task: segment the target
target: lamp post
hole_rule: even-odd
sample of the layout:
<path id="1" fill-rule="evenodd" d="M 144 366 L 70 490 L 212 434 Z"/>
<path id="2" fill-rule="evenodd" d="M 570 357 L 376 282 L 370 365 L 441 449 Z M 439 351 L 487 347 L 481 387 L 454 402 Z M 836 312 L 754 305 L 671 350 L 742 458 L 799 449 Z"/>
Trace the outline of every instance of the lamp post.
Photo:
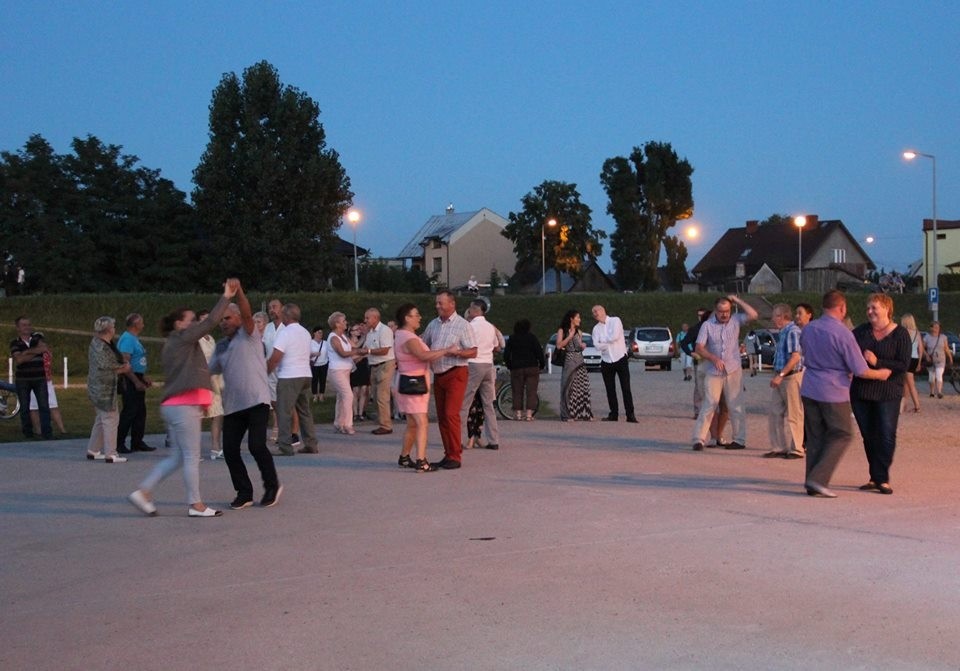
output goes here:
<path id="1" fill-rule="evenodd" d="M 932 233 L 933 237 L 932 248 L 932 263 L 928 264 L 924 259 L 926 285 L 927 289 L 931 288 L 938 289 L 937 231 L 938 227 L 937 214 L 937 202 L 936 157 L 930 154 L 909 150 L 902 153 L 903 158 L 907 160 L 912 160 L 918 157 L 923 157 L 931 159 L 932 163 Z M 933 308 L 932 313 L 934 321 L 938 321 L 938 302 L 933 304 Z M 932 284 L 930 280 L 930 267 L 932 267 Z"/>
<path id="2" fill-rule="evenodd" d="M 802 232 L 803 228 L 806 224 L 806 216 L 796 216 L 793 221 L 794 225 L 798 227 L 798 291 L 803 291 L 802 266 Z"/>
<path id="3" fill-rule="evenodd" d="M 351 208 L 346 217 L 353 227 L 353 245 L 354 267 L 355 292 L 359 292 L 358 268 L 357 245 L 357 227 L 362 215 L 356 210 Z"/>
<path id="4" fill-rule="evenodd" d="M 541 228 L 541 262 L 542 278 L 541 295 L 545 296 L 545 231 L 547 226 L 554 227 L 558 224 L 555 219 L 551 218 L 544 223 Z"/>

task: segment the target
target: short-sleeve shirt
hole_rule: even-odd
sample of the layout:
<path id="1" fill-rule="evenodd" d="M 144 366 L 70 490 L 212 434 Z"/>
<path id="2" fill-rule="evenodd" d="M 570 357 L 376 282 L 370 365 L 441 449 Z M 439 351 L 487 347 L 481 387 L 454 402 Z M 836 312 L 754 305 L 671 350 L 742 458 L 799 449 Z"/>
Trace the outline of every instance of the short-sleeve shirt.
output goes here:
<path id="1" fill-rule="evenodd" d="M 37 354 L 31 358 L 15 366 L 16 379 L 21 381 L 36 380 L 43 380 L 46 378 L 43 358 L 42 354 Z M 33 334 L 28 343 L 19 337 L 11 341 L 10 346 L 10 352 L 11 356 L 17 353 L 23 352 L 36 346 L 42 340 L 37 334 Z"/>
<path id="2" fill-rule="evenodd" d="M 276 369 L 278 379 L 305 378 L 312 378 L 310 367 L 310 343 L 312 339 L 309 332 L 297 322 L 286 324 L 283 329 L 279 330 L 273 343 L 273 349 L 284 353 Z"/>
<path id="3" fill-rule="evenodd" d="M 839 320 L 829 315 L 824 315 L 809 323 L 801 332 L 800 340 L 804 358 L 805 371 L 801 385 L 801 396 L 823 403 L 849 403 L 851 376 L 863 374 L 869 368 L 852 332 Z"/>
<path id="4" fill-rule="evenodd" d="M 442 350 L 458 344 L 461 349 L 470 349 L 476 346 L 474 333 L 468 322 L 455 312 L 450 318 L 445 321 L 438 317 L 431 321 L 425 330 L 422 338 L 425 344 L 432 350 Z M 445 356 L 431 363 L 431 369 L 437 374 L 445 372 L 456 366 L 468 366 L 467 360 L 456 356 Z"/>
<path id="5" fill-rule="evenodd" d="M 146 351 L 138 337 L 126 330 L 120 337 L 117 343 L 117 348 L 120 353 L 130 355 L 130 362 L 132 373 L 145 374 L 147 369 L 147 362 Z"/>
<path id="6" fill-rule="evenodd" d="M 715 315 L 703 322 L 697 336 L 697 344 L 703 344 L 710 353 L 722 360 L 728 373 L 741 369 L 739 342 L 740 326 L 750 320 L 745 313 L 740 312 L 732 315 L 724 325 L 718 322 Z M 705 373 L 718 376 L 720 373 L 712 361 L 706 360 Z"/>
<path id="7" fill-rule="evenodd" d="M 395 359 L 394 344 L 394 334 L 390 327 L 379 321 L 377 327 L 371 330 L 366 334 L 364 346 L 369 350 L 380 349 L 386 347 L 390 348 L 386 355 L 377 355 L 369 354 L 368 361 L 371 366 L 390 361 Z"/>
<path id="8" fill-rule="evenodd" d="M 775 352 L 773 366 L 775 371 L 779 372 L 784 368 L 794 352 L 802 352 L 800 345 L 800 339 L 801 329 L 793 322 L 789 322 L 780 332 Z M 800 362 L 793 368 L 793 372 L 798 372 L 803 370 L 803 361 L 801 356 Z"/>
<path id="9" fill-rule="evenodd" d="M 249 335 L 244 327 L 240 327 L 231 339 L 223 339 L 217 345 L 210 365 L 212 373 L 222 373 L 224 382 L 222 397 L 224 414 L 231 414 L 263 404 L 269 404 L 271 400 L 265 360 L 263 356 L 262 337 L 258 329 L 254 328 L 253 333 Z"/>

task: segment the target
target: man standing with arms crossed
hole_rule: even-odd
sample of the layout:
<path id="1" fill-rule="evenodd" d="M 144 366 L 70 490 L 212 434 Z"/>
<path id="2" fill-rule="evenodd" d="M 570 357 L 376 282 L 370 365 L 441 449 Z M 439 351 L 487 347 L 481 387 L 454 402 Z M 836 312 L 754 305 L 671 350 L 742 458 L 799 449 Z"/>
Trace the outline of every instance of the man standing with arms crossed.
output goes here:
<path id="1" fill-rule="evenodd" d="M 448 470 L 461 468 L 462 451 L 461 447 L 462 429 L 460 414 L 468 379 L 467 360 L 476 356 L 477 351 L 473 332 L 468 322 L 457 314 L 455 298 L 452 292 L 445 290 L 437 294 L 435 306 L 438 316 L 427 325 L 422 338 L 426 345 L 433 350 L 441 350 L 457 346 L 461 348 L 457 353 L 442 357 L 431 363 L 431 368 L 434 374 L 433 389 L 438 420 L 444 451 L 444 458 L 432 466 Z"/>
<path id="2" fill-rule="evenodd" d="M 805 453 L 803 443 L 803 406 L 800 396 L 800 388 L 803 376 L 802 353 L 800 345 L 801 330 L 811 319 L 812 311 L 807 304 L 800 303 L 796 309 L 796 322 L 792 321 L 790 305 L 781 303 L 774 305 L 772 317 L 774 326 L 780 330 L 773 363 L 774 375 L 770 383 L 772 390 L 768 415 L 768 427 L 771 450 L 762 456 L 768 458 L 801 459 Z"/>
<path id="3" fill-rule="evenodd" d="M 370 378 L 371 392 L 376 402 L 378 427 L 371 432 L 375 435 L 392 435 L 391 388 L 396 366 L 393 331 L 381 321 L 381 316 L 378 308 L 369 308 L 364 314 L 364 321 L 368 329 L 364 345 L 369 352 L 368 360 L 370 368 Z"/>
<path id="4" fill-rule="evenodd" d="M 734 441 L 726 445 L 725 449 L 745 449 L 746 424 L 743 403 L 742 369 L 739 347 L 740 326 L 758 318 L 758 314 L 750 305 L 733 294 L 716 299 L 712 316 L 703 322 L 697 337 L 696 352 L 701 358 L 700 366 L 704 366 L 704 400 L 695 425 L 693 451 L 703 451 L 712 419 L 718 408 L 721 393 L 725 398 L 730 415 Z M 732 309 L 734 302 L 744 311 L 733 316 Z"/>
<path id="5" fill-rule="evenodd" d="M 262 337 L 254 322 L 250 303 L 240 286 L 235 297 L 237 302 L 229 305 L 221 321 L 221 328 L 227 337 L 218 343 L 210 368 L 211 373 L 221 373 L 225 379 L 222 399 L 224 408 L 223 429 L 223 444 L 224 456 L 237 495 L 230 508 L 237 510 L 253 505 L 253 487 L 242 459 L 240 448 L 244 434 L 248 434 L 248 448 L 260 471 L 264 488 L 261 506 L 270 507 L 276 504 L 283 489 L 279 483 L 273 459 L 267 447 L 267 429 L 270 407 L 270 395 Z"/>
<path id="6" fill-rule="evenodd" d="M 605 308 L 596 304 L 592 309 L 592 315 L 597 322 L 592 331 L 593 344 L 601 353 L 601 372 L 605 387 L 610 413 L 600 421 L 618 421 L 619 407 L 616 391 L 616 379 L 619 379 L 627 423 L 637 423 L 634 409 L 630 379 L 629 362 L 622 322 L 618 317 L 607 315 Z"/>
<path id="7" fill-rule="evenodd" d="M 18 335 L 10 344 L 10 352 L 16 371 L 15 383 L 21 409 L 20 416 L 22 432 L 26 438 L 34 438 L 34 433 L 29 411 L 31 391 L 37 399 L 42 437 L 47 440 L 52 439 L 52 429 L 46 375 L 42 355 L 49 349 L 41 334 L 34 334 L 31 320 L 25 316 L 19 316 L 15 322 Z"/>
<path id="8" fill-rule="evenodd" d="M 848 310 L 844 294 L 836 289 L 824 294 L 821 317 L 810 322 L 802 331 L 800 340 L 804 359 L 805 372 L 800 391 L 804 409 L 804 425 L 807 448 L 805 489 L 808 495 L 829 498 L 838 496 L 827 487 L 836 468 L 853 437 L 850 395 L 851 376 L 877 380 L 887 380 L 891 373 L 891 369 L 870 369 L 853 334 L 843 322 Z"/>

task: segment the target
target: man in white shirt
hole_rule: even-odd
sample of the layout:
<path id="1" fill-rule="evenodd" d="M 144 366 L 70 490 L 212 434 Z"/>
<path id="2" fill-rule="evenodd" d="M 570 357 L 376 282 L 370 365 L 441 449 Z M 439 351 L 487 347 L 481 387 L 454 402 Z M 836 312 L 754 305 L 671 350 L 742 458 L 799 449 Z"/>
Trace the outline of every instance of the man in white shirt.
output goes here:
<path id="1" fill-rule="evenodd" d="M 609 414 L 601 421 L 618 421 L 619 407 L 616 391 L 616 379 L 619 379 L 627 423 L 637 423 L 633 403 L 630 379 L 629 360 L 622 322 L 618 317 L 607 315 L 605 308 L 596 304 L 592 309 L 592 314 L 597 323 L 592 332 L 593 345 L 601 352 L 601 372 L 604 383 L 609 406 Z"/>
<path id="2" fill-rule="evenodd" d="M 299 451 L 305 453 L 319 453 L 310 407 L 310 388 L 312 377 L 310 366 L 311 335 L 299 322 L 301 314 L 299 306 L 289 302 L 282 307 L 281 313 L 284 326 L 277 334 L 274 340 L 272 352 L 267 362 L 268 373 L 276 372 L 278 380 L 276 409 L 278 425 L 278 456 L 293 456 L 294 452 L 292 441 L 292 417 L 294 410 L 298 416 L 304 445 Z"/>
<path id="3" fill-rule="evenodd" d="M 472 301 L 467 311 L 467 317 L 475 339 L 477 352 L 475 357 L 468 360 L 469 375 L 461 412 L 461 425 L 465 426 L 468 412 L 479 389 L 484 415 L 484 431 L 487 449 L 499 450 L 499 428 L 494 407 L 496 373 L 493 362 L 493 353 L 503 348 L 502 337 L 496 327 L 486 320 L 485 315 L 486 304 L 482 301 Z"/>
<path id="4" fill-rule="evenodd" d="M 370 381 L 371 393 L 376 402 L 378 427 L 371 432 L 375 435 L 392 435 L 391 388 L 396 366 L 393 331 L 381 321 L 379 309 L 371 307 L 365 312 L 364 321 L 368 329 L 364 345 L 369 351 Z"/>

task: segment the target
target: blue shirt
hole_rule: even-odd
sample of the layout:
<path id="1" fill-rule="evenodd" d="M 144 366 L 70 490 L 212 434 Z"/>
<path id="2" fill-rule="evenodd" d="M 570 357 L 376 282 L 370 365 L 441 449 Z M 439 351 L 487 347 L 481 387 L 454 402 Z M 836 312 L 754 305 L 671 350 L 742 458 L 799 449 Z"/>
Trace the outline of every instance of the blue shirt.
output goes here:
<path id="1" fill-rule="evenodd" d="M 829 403 L 838 403 L 849 402 L 850 396 L 851 376 L 863 374 L 869 368 L 852 332 L 840 320 L 828 315 L 824 315 L 812 321 L 802 330 L 800 339 L 804 357 L 805 371 L 801 385 L 801 395 L 815 401 Z"/>
<path id="2" fill-rule="evenodd" d="M 117 344 L 117 349 L 123 354 L 128 354 L 130 358 L 131 371 L 136 374 L 145 374 L 147 369 L 147 362 L 146 351 L 137 337 L 128 331 L 125 331 L 120 337 Z"/>
<path id="3" fill-rule="evenodd" d="M 775 352 L 773 366 L 775 371 L 779 372 L 784 368 L 794 352 L 802 352 L 800 344 L 800 338 L 801 330 L 794 322 L 790 322 L 780 331 L 779 338 Z M 803 370 L 803 360 L 801 356 L 800 362 L 794 367 L 793 371 L 796 372 Z"/>

